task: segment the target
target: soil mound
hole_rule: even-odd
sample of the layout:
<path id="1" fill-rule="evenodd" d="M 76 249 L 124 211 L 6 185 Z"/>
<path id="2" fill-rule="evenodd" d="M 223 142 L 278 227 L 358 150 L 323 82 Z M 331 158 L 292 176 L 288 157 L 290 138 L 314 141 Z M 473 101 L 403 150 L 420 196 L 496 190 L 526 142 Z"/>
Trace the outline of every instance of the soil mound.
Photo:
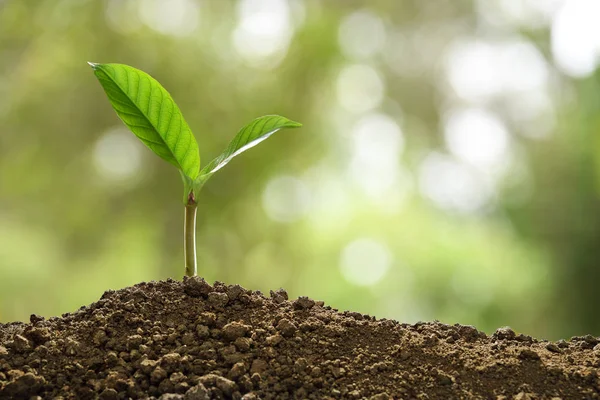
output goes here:
<path id="1" fill-rule="evenodd" d="M 47 320 L 33 315 L 29 324 L 20 323 L 0 324 L 0 398 L 127 399 L 151 398 L 196 400 L 205 399 L 477 399 L 594 399 L 600 397 L 600 339 L 589 335 L 555 343 L 537 340 L 501 327 L 490 337 L 472 327 L 437 323 L 403 324 L 353 312 L 340 312 L 319 302 L 303 297 L 289 302 L 285 290 L 274 291 L 268 299 L 259 292 L 217 282 L 212 286 L 196 276 L 181 282 L 171 280 L 138 284 L 118 291 L 107 291 L 99 301 L 70 314 Z"/>

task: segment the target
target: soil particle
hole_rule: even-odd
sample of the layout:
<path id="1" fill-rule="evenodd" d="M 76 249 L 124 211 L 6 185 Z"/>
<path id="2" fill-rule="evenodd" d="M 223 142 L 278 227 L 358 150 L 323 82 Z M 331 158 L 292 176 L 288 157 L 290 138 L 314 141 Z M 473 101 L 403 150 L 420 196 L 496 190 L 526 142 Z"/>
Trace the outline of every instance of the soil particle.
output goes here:
<path id="1" fill-rule="evenodd" d="M 227 294 L 225 293 L 213 292 L 208 294 L 208 304 L 217 309 L 222 309 L 229 302 L 229 298 Z"/>
<path id="2" fill-rule="evenodd" d="M 241 337 L 245 336 L 251 327 L 243 324 L 239 322 L 232 322 L 225 325 L 222 330 L 222 334 L 225 339 L 229 341 L 233 341 Z"/>
<path id="3" fill-rule="evenodd" d="M 31 399 L 53 398 L 72 399 L 172 399 L 195 400 L 220 399 L 250 400 L 267 399 L 490 399 L 499 400 L 554 399 L 591 399 L 600 397 L 600 338 L 588 335 L 555 342 L 539 341 L 504 326 L 488 337 L 474 327 L 433 323 L 403 324 L 353 312 L 339 312 L 321 302 L 302 297 L 290 302 L 284 289 L 272 291 L 267 299 L 259 292 L 217 282 L 211 285 L 198 276 L 179 282 L 174 281 L 143 283 L 118 291 L 107 291 L 99 301 L 70 314 L 47 320 L 33 315 L 28 323 L 0 324 L 0 398 Z"/>
<path id="4" fill-rule="evenodd" d="M 308 309 L 312 308 L 315 304 L 315 301 L 307 297 L 303 296 L 302 296 L 293 302 L 295 310 L 296 309 Z"/>
<path id="5" fill-rule="evenodd" d="M 554 353 L 561 353 L 561 349 L 554 343 L 549 343 L 544 347 L 549 351 L 550 351 Z"/>
<path id="6" fill-rule="evenodd" d="M 284 318 L 285 319 L 281 319 L 277 325 L 277 330 L 279 330 L 284 337 L 289 338 L 293 336 L 297 329 L 296 325 L 288 319 Z"/>
<path id="7" fill-rule="evenodd" d="M 270 295 L 273 301 L 278 304 L 288 300 L 288 295 L 286 291 L 282 288 L 279 289 L 275 291 L 271 290 Z"/>
<path id="8" fill-rule="evenodd" d="M 213 291 L 213 287 L 209 284 L 202 278 L 197 276 L 192 277 L 184 277 L 183 284 L 185 293 L 190 296 L 195 297 L 206 296 Z"/>
<path id="9" fill-rule="evenodd" d="M 184 400 L 210 400 L 209 393 L 207 389 L 205 388 L 203 384 L 199 383 L 191 388 L 185 393 Z"/>
<path id="10" fill-rule="evenodd" d="M 492 338 L 500 340 L 515 340 L 516 338 L 516 333 L 509 327 L 500 327 L 502 328 L 498 328 L 492 336 Z"/>
<path id="11" fill-rule="evenodd" d="M 99 396 L 100 400 L 118 400 L 119 396 L 118 392 L 114 389 L 109 388 L 102 391 L 102 392 Z"/>

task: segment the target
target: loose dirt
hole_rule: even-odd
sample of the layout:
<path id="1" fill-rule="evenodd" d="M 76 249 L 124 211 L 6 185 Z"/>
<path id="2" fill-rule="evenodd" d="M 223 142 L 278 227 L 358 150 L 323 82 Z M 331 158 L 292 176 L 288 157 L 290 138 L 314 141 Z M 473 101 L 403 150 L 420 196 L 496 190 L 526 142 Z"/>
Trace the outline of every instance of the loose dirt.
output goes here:
<path id="1" fill-rule="evenodd" d="M 600 397 L 600 339 L 592 336 L 575 337 L 568 341 L 548 342 L 517 334 L 509 328 L 500 328 L 490 337 L 471 326 L 447 325 L 435 322 L 410 325 L 352 312 L 341 312 L 305 297 L 290 301 L 284 290 L 273 291 L 268 299 L 259 292 L 217 282 L 211 286 L 199 277 L 184 280 L 143 283 L 117 291 L 107 291 L 99 301 L 70 314 L 46 320 L 32 314 L 30 323 L 0 324 L 0 398 L 33 399 L 137 399 L 148 398 L 197 400 L 204 399 L 494 399 L 595 399 Z"/>

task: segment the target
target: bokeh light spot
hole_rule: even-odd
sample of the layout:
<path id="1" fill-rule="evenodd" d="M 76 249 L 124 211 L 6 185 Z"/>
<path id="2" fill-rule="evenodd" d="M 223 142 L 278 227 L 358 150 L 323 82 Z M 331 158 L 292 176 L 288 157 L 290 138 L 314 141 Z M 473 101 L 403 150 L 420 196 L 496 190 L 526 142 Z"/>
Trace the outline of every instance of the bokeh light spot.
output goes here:
<path id="1" fill-rule="evenodd" d="M 338 175 L 331 172 L 331 168 L 326 165 L 318 165 L 311 170 L 309 179 L 314 186 L 314 197 L 313 206 L 309 215 L 310 221 L 317 229 L 324 230 L 331 230 L 337 232 L 346 226 L 354 214 L 352 207 L 352 199 L 350 194 L 344 181 L 340 179 Z"/>
<path id="2" fill-rule="evenodd" d="M 198 2 L 191 0 L 171 0 L 167 1 L 155 0 L 144 0 L 139 2 L 139 11 L 141 19 L 146 25 L 156 31 L 166 35 L 181 36 L 187 36 L 193 33 L 197 29 L 199 20 L 199 6 Z"/>
<path id="3" fill-rule="evenodd" d="M 390 267 L 392 261 L 392 257 L 390 252 L 386 245 L 376 240 L 368 238 L 360 238 L 349 243 L 342 251 L 340 259 L 340 270 L 344 278 L 350 283 L 361 286 L 370 286 L 375 284 L 382 279 Z"/>
<path id="4" fill-rule="evenodd" d="M 476 3 L 476 9 L 480 23 L 491 25 L 497 28 L 501 28 L 505 29 L 509 26 L 532 28 L 541 28 L 546 26 L 551 20 L 557 9 L 564 0 L 522 0 L 518 1 L 512 0 L 478 0 Z"/>
<path id="5" fill-rule="evenodd" d="M 422 194 L 429 199 L 437 206 L 445 210 L 463 213 L 472 213 L 480 210 L 491 203 L 493 194 L 488 182 L 474 169 L 456 160 L 449 156 L 438 153 L 432 151 L 422 162 L 419 168 L 419 184 Z"/>
<path id="6" fill-rule="evenodd" d="M 350 65 L 343 68 L 339 74 L 337 80 L 337 97 L 340 104 L 345 108 L 353 112 L 365 112 L 374 109 L 381 105 L 384 95 L 384 83 L 382 78 L 378 72 L 371 66 L 357 64 L 359 65 Z"/>
<path id="7" fill-rule="evenodd" d="M 343 52 L 348 58 L 361 59 L 369 58 L 381 51 L 385 43 L 386 38 L 385 27 L 381 19 L 369 11 L 365 10 L 361 10 L 353 13 L 346 17 L 342 22 L 340 26 L 338 35 L 341 48 Z"/>
<path id="8" fill-rule="evenodd" d="M 600 60 L 600 25 L 597 20 L 600 15 L 600 2 L 596 0 L 570 0 L 564 2 L 562 6 L 553 19 L 551 41 L 553 56 L 558 67 L 567 75 L 581 78 L 591 75 L 597 67 Z"/>
<path id="9" fill-rule="evenodd" d="M 349 168 L 352 178 L 363 188 L 366 193 L 376 197 L 383 196 L 397 182 L 399 171 L 399 157 L 404 147 L 404 137 L 398 124 L 390 116 L 375 112 L 364 117 L 357 122 L 352 131 L 352 157 Z"/>
<path id="10" fill-rule="evenodd" d="M 252 66 L 268 69 L 276 67 L 282 60 L 286 53 L 293 33 L 293 27 L 290 17 L 290 6 L 286 0 L 241 0 L 238 4 L 238 13 L 239 21 L 232 37 L 234 48 L 241 57 Z"/>
<path id="11" fill-rule="evenodd" d="M 493 114 L 485 110 L 476 108 L 470 108 L 450 112 L 446 120 L 444 130 L 445 138 L 450 151 L 459 158 L 485 171 L 497 171 L 506 164 L 509 148 L 509 134 L 503 123 Z"/>
<path id="12" fill-rule="evenodd" d="M 307 185 L 300 179 L 290 176 L 278 176 L 269 181 L 263 193 L 263 207 L 268 217 L 277 222 L 293 222 L 305 216 L 309 210 L 311 202 L 311 192 Z"/>
<path id="13" fill-rule="evenodd" d="M 106 4 L 105 15 L 108 24 L 113 31 L 123 34 L 130 34 L 136 32 L 142 25 L 137 13 L 137 9 L 138 5 L 133 1 L 109 0 Z"/>
<path id="14" fill-rule="evenodd" d="M 502 95 L 519 93 L 525 91 L 532 91 L 541 90 L 547 85 L 549 78 L 549 73 L 547 64 L 543 57 L 532 43 L 521 40 L 508 40 L 503 42 L 495 43 L 478 40 L 465 40 L 454 43 L 448 50 L 445 63 L 449 82 L 453 90 L 459 97 L 475 102 L 488 99 Z"/>
<path id="15" fill-rule="evenodd" d="M 136 137 L 130 132 L 124 128 L 117 128 L 102 135 L 96 143 L 93 152 L 93 160 L 95 168 L 102 177 L 108 180 L 115 181 L 127 181 L 132 179 L 141 169 L 141 146 Z"/>

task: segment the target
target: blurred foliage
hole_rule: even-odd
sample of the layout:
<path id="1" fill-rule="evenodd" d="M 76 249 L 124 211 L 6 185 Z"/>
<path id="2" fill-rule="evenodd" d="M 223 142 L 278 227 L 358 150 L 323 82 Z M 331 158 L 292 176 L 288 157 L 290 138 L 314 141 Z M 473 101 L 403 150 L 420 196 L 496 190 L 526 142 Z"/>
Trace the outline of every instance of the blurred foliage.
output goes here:
<path id="1" fill-rule="evenodd" d="M 283 133 L 236 159 L 204 187 L 198 210 L 198 263 L 201 276 L 264 291 L 284 286 L 292 296 L 307 295 L 335 306 L 408 322 L 437 319 L 447 323 L 472 324 L 488 332 L 506 324 L 524 333 L 552 339 L 587 333 L 600 335 L 596 287 L 600 279 L 600 75 L 595 64 L 568 64 L 558 41 L 566 30 L 560 2 L 454 1 L 385 0 L 371 1 L 262 0 L 221 1 L 213 0 L 59 0 L 0 0 L 0 321 L 25 320 L 33 313 L 52 317 L 97 300 L 103 291 L 154 279 L 183 276 L 181 184 L 177 173 L 124 130 L 85 61 L 131 64 L 153 75 L 170 91 L 196 136 L 204 161 L 216 156 L 245 122 L 259 115 L 276 113 L 304 123 L 303 130 Z M 566 42 L 578 48 L 589 42 Z"/>

